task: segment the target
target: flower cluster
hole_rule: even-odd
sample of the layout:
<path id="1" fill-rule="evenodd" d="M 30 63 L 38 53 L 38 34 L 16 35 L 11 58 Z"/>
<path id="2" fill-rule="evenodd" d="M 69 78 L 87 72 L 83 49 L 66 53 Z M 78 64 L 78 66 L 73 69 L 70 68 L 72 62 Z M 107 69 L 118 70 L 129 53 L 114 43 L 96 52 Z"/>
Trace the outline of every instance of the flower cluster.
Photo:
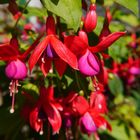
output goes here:
<path id="1" fill-rule="evenodd" d="M 96 4 L 91 4 L 86 14 L 82 19 L 81 23 L 82 23 L 81 27 L 76 35 L 69 32 L 62 32 L 58 25 L 60 21 L 57 16 L 48 15 L 45 26 L 46 26 L 46 32 L 45 37 L 42 29 L 41 31 L 41 26 L 36 26 L 36 28 L 34 24 L 28 24 L 24 26 L 23 37 L 25 41 L 28 39 L 26 31 L 31 30 L 35 31 L 42 33 L 24 53 L 19 49 L 19 45 L 17 36 L 13 35 L 11 40 L 7 43 L 0 45 L 0 59 L 6 62 L 5 74 L 11 81 L 9 86 L 10 94 L 12 97 L 12 106 L 9 112 L 13 113 L 14 111 L 15 94 L 19 92 L 18 91 L 19 81 L 25 80 L 27 78 L 31 79 L 28 75 L 28 68 L 26 65 L 27 60 L 28 62 L 30 72 L 35 73 L 39 73 L 37 68 L 37 72 L 33 71 L 38 67 L 36 66 L 38 63 L 43 75 L 43 79 L 49 78 L 48 86 L 46 87 L 44 82 L 40 83 L 39 90 L 39 98 L 33 103 L 32 107 L 23 107 L 22 114 L 30 123 L 30 124 L 33 129 L 43 135 L 44 129 L 43 131 L 45 123 L 49 130 L 51 127 L 53 134 L 59 133 L 60 129 L 63 128 L 65 129 L 66 137 L 73 136 L 69 132 L 76 125 L 77 130 L 80 129 L 82 133 L 90 135 L 94 133 L 97 139 L 97 131 L 99 128 L 103 129 L 107 129 L 111 130 L 111 126 L 105 118 L 105 115 L 108 111 L 106 103 L 106 98 L 104 94 L 105 90 L 105 85 L 107 84 L 106 73 L 110 70 L 106 70 L 104 66 L 104 62 L 103 58 L 108 55 L 104 51 L 111 45 L 122 36 L 125 35 L 125 32 L 117 32 L 111 33 L 109 26 L 112 18 L 109 9 L 106 10 L 106 14 L 103 27 L 99 36 L 98 34 L 98 40 L 94 40 L 94 36 L 93 39 L 94 45 L 89 45 L 89 33 L 93 32 L 97 24 L 98 18 L 96 10 Z M 92 84 L 92 90 L 88 91 L 88 94 L 84 93 L 83 95 L 80 94 L 81 88 L 78 92 L 72 89 L 66 95 L 61 92 L 61 95 L 58 95 L 55 90 L 58 85 L 55 86 L 54 83 L 53 77 L 50 78 L 48 75 L 56 72 L 60 80 L 64 76 L 68 68 L 72 71 L 77 72 L 86 79 L 87 77 L 91 78 Z M 129 72 L 129 76 L 135 75 L 140 73 L 139 60 L 133 60 L 131 59 L 128 65 L 123 64 L 119 65 L 116 64 L 112 71 L 112 72 L 120 74 L 122 76 L 126 76 Z M 9 5 L 9 9 L 15 17 L 18 13 L 19 15 L 17 6 L 14 0 L 13 3 Z M 128 73 L 122 72 L 121 69 L 122 67 L 126 67 L 129 69 Z M 16 9 L 13 9 L 13 5 L 15 5 Z M 29 93 L 23 93 L 27 96 Z M 35 76 L 34 80 L 38 78 Z M 42 24 L 38 22 L 39 25 Z M 32 100 L 32 96 L 30 100 Z M 43 27 L 44 30 L 44 24 Z"/>

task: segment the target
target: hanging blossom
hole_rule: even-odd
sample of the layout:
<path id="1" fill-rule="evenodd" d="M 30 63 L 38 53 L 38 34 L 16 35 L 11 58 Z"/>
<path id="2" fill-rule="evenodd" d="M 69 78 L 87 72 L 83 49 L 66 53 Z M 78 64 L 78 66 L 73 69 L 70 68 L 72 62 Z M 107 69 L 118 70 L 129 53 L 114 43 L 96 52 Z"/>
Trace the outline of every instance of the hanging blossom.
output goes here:
<path id="1" fill-rule="evenodd" d="M 0 47 L 0 60 L 6 61 L 7 63 L 7 65 L 5 69 L 5 73 L 7 77 L 11 80 L 9 87 L 10 92 L 10 96 L 12 96 L 12 105 L 10 111 L 12 114 L 14 111 L 14 106 L 15 98 L 15 94 L 18 93 L 18 86 L 20 86 L 18 81 L 23 79 L 26 78 L 27 74 L 27 68 L 25 62 L 24 62 L 26 58 L 30 52 L 35 46 L 38 42 L 41 36 L 24 52 L 25 53 L 21 53 L 19 50 L 19 47 L 18 40 L 14 37 L 13 36 L 9 43 L 1 44 Z"/>
<path id="2" fill-rule="evenodd" d="M 54 97 L 54 90 L 53 86 L 49 86 L 48 88 L 42 87 L 41 87 L 40 91 L 40 95 L 38 100 L 35 106 L 31 112 L 30 113 L 30 123 L 31 127 L 41 134 L 42 136 L 43 132 L 43 125 L 44 121 L 48 120 L 48 121 L 51 125 L 53 130 L 53 134 L 59 133 L 59 132 L 61 125 L 62 122 L 60 112 L 61 111 L 63 110 L 62 106 L 60 105 Z"/>
<path id="3" fill-rule="evenodd" d="M 130 85 L 134 83 L 136 79 L 137 76 L 140 75 L 140 60 L 139 58 L 135 59 L 131 57 L 129 57 L 127 62 L 121 64 L 116 62 L 113 62 L 112 66 L 113 66 L 112 68 L 108 69 L 108 73 L 112 73 L 118 75 L 118 76 L 123 78 L 128 85 Z"/>
<path id="4" fill-rule="evenodd" d="M 50 15 L 47 19 L 46 24 L 46 30 L 47 36 L 40 42 L 31 55 L 29 59 L 29 66 L 30 70 L 32 70 L 34 66 L 38 61 L 40 66 L 40 67 L 45 77 L 51 68 L 51 62 L 54 61 L 54 64 L 60 76 L 63 74 L 66 68 L 66 64 L 69 64 L 73 69 L 77 69 L 77 59 L 75 55 L 59 40 L 56 34 L 55 30 L 55 21 L 53 17 L 51 16 Z"/>
<path id="5" fill-rule="evenodd" d="M 79 35 L 77 36 L 69 36 L 65 37 L 65 42 L 66 46 L 68 46 L 73 53 L 77 56 L 78 61 L 78 65 L 79 71 L 85 75 L 90 76 L 92 76 L 98 74 L 100 70 L 100 60 L 99 62 L 97 55 L 96 57 L 96 53 L 104 51 L 106 49 L 114 42 L 126 33 L 124 32 L 116 32 L 111 34 L 106 37 L 100 42 L 95 46 L 89 46 L 88 43 L 88 39 L 86 33 L 83 31 L 79 31 Z"/>
<path id="6" fill-rule="evenodd" d="M 73 101 L 72 106 L 74 110 L 79 116 L 79 125 L 82 132 L 87 134 L 89 135 L 96 132 L 99 128 L 106 129 L 107 129 L 111 130 L 111 126 L 109 124 L 105 119 L 103 116 L 107 111 L 106 103 L 104 95 L 99 91 L 94 91 L 96 92 L 92 92 L 90 96 L 90 100 L 88 104 L 87 100 L 82 96 L 77 96 Z"/>
<path id="7" fill-rule="evenodd" d="M 72 36 L 64 36 L 64 41 L 66 46 L 77 56 L 78 62 L 78 67 L 80 72 L 85 75 L 90 76 L 97 75 L 100 71 L 101 67 L 101 63 L 98 58 L 96 54 L 100 52 L 103 56 L 107 56 L 106 54 L 104 55 L 103 51 L 104 51 L 117 40 L 122 36 L 125 35 L 125 32 L 120 32 L 110 33 L 109 26 L 109 24 L 111 20 L 111 16 L 109 10 L 107 10 L 106 13 L 106 17 L 105 19 L 103 28 L 100 35 L 99 36 L 99 41 L 97 45 L 95 46 L 89 46 L 88 42 L 88 38 L 86 32 L 82 30 L 79 31 L 78 36 L 70 35 Z"/>

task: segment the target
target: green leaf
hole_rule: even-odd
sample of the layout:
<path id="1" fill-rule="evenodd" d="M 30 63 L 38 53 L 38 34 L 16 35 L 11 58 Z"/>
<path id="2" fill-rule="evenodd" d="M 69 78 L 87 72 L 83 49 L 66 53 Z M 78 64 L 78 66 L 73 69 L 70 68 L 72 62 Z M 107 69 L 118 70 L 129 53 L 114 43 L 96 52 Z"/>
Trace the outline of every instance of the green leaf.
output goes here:
<path id="1" fill-rule="evenodd" d="M 45 9 L 43 8 L 31 7 L 27 7 L 26 11 L 27 9 L 27 16 L 36 16 L 40 17 L 47 16 L 47 13 Z"/>
<path id="2" fill-rule="evenodd" d="M 131 121 L 135 129 L 140 133 L 140 124 L 139 126 L 140 122 L 140 117 L 139 117 L 135 115 L 134 115 L 132 120 L 131 118 Z"/>
<path id="3" fill-rule="evenodd" d="M 130 39 L 132 38 L 128 37 L 123 38 L 125 37 L 121 38 L 117 41 L 110 47 L 109 48 L 109 55 L 116 61 L 120 63 L 120 61 L 121 63 L 123 59 L 127 60 L 128 59 L 129 51 L 127 47 L 126 48 L 127 44 L 132 40 Z"/>
<path id="4" fill-rule="evenodd" d="M 115 138 L 117 140 L 137 140 L 136 131 L 135 133 L 134 129 L 130 128 L 132 127 L 127 127 L 127 128 L 126 130 L 126 125 L 124 124 L 119 124 L 119 122 L 117 121 L 112 121 L 111 124 L 112 128 L 112 132 L 110 133 L 109 134 Z"/>
<path id="5" fill-rule="evenodd" d="M 24 84 L 22 87 L 22 89 L 30 93 L 34 93 L 38 94 L 39 93 L 39 89 L 38 89 L 37 85 L 30 83 L 26 83 L 28 84 Z"/>
<path id="6" fill-rule="evenodd" d="M 50 0 L 43 0 L 41 1 L 45 4 L 42 4 L 46 6 L 44 7 L 49 11 L 57 15 L 58 16 L 62 17 L 66 22 L 67 23 L 69 28 L 73 28 L 76 32 L 78 28 L 79 27 L 82 14 L 81 4 L 81 0 L 56 0 L 58 1 Z"/>
<path id="7" fill-rule="evenodd" d="M 138 0 L 114 0 L 114 1 L 123 6 L 130 10 L 136 15 L 138 16 L 139 12 L 138 5 Z"/>
<path id="8" fill-rule="evenodd" d="M 117 75 L 113 75 L 113 76 L 110 80 L 109 78 L 109 83 L 108 83 L 110 91 L 113 92 L 111 93 L 115 95 L 122 94 L 124 90 L 123 85 L 121 80 Z"/>

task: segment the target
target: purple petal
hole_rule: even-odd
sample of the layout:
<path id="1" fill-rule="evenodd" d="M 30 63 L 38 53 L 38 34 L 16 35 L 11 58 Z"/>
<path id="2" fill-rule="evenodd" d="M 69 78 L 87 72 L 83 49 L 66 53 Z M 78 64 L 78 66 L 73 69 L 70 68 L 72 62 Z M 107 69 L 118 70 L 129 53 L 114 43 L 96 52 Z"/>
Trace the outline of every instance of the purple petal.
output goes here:
<path id="1" fill-rule="evenodd" d="M 21 61 L 17 59 L 18 60 L 11 61 L 7 66 L 5 70 L 6 76 L 11 79 L 17 79 L 15 80 L 24 79 L 27 75 L 27 68 L 25 64 Z"/>
<path id="2" fill-rule="evenodd" d="M 100 68 L 99 63 L 96 56 L 92 54 L 88 49 L 87 51 L 84 55 L 80 57 L 78 61 L 78 65 L 80 72 L 88 76 L 92 76 L 98 74 L 100 70 Z"/>
<path id="3" fill-rule="evenodd" d="M 90 134 L 96 131 L 97 129 L 97 128 L 90 114 L 88 112 L 84 114 L 85 115 L 81 117 L 80 122 L 80 127 L 82 132 L 85 133 Z"/>
<path id="4" fill-rule="evenodd" d="M 47 57 L 52 58 L 57 57 L 57 55 L 54 50 L 51 46 L 52 45 L 48 44 L 46 49 L 46 53 Z"/>

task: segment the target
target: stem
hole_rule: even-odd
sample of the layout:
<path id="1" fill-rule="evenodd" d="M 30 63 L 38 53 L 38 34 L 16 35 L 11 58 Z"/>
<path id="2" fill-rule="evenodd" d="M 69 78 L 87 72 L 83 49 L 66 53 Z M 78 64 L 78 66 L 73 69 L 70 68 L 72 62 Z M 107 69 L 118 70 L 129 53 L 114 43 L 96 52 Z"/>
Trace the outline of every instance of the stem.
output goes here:
<path id="1" fill-rule="evenodd" d="M 22 16 L 22 13 L 17 20 L 14 26 L 14 28 L 16 28 L 18 23 Z M 22 11 L 23 14 L 25 10 L 31 0 L 29 0 L 25 5 L 25 6 Z"/>

